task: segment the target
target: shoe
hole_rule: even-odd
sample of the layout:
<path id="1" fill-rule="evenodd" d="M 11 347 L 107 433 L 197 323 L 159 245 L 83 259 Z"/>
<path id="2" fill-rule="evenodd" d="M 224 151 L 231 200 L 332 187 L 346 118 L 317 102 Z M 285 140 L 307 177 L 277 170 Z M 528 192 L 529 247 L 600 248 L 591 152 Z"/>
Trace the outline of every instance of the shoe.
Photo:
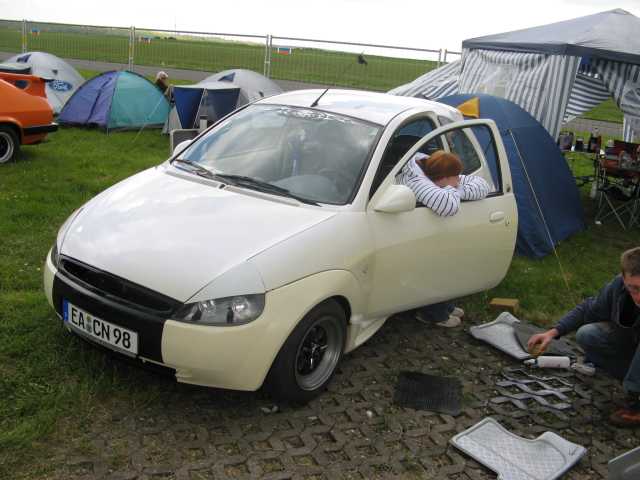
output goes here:
<path id="1" fill-rule="evenodd" d="M 629 428 L 640 427 L 640 396 L 636 393 L 628 393 L 624 406 L 611 414 L 609 418 L 610 423 L 616 426 Z"/>
<path id="2" fill-rule="evenodd" d="M 461 319 L 463 316 L 464 318 L 465 313 L 463 309 L 458 307 L 454 307 L 454 308 L 450 315 L 456 316 L 457 317 Z"/>
<path id="3" fill-rule="evenodd" d="M 447 320 L 439 322 L 436 323 L 436 325 L 441 327 L 448 328 L 453 328 L 457 327 L 461 324 L 461 320 L 458 316 L 450 315 Z"/>
<path id="4" fill-rule="evenodd" d="M 621 408 L 615 411 L 610 415 L 609 419 L 610 423 L 616 426 L 620 427 L 633 428 L 640 427 L 640 409 Z"/>

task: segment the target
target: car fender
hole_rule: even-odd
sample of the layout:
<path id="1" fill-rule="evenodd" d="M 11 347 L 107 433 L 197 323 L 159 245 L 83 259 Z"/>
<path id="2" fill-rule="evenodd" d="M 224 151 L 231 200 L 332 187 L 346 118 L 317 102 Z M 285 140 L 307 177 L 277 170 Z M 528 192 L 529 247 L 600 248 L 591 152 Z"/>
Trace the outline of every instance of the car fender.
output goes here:
<path id="1" fill-rule="evenodd" d="M 171 320 L 165 322 L 162 340 L 162 362 L 175 369 L 177 381 L 186 383 L 243 390 L 256 390 L 262 385 L 271 366 L 282 346 L 298 323 L 312 308 L 328 299 L 338 297 L 341 302 L 347 302 L 353 318 L 363 314 L 363 298 L 358 281 L 351 272 L 343 270 L 331 270 L 318 273 L 298 280 L 266 293 L 265 308 L 261 316 L 254 321 L 244 325 L 218 327 L 197 325 Z"/>
<path id="2" fill-rule="evenodd" d="M 18 136 L 19 143 L 22 143 L 23 137 L 23 133 L 22 128 L 20 122 L 16 118 L 4 115 L 0 115 L 0 125 L 5 125 L 13 128 Z"/>

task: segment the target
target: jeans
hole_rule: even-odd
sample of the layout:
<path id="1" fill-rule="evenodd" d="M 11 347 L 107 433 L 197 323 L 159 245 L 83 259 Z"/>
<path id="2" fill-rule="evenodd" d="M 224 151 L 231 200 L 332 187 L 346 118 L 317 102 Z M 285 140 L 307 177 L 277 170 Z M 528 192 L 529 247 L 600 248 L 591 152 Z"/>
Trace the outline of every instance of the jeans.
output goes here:
<path id="1" fill-rule="evenodd" d="M 454 309 L 454 304 L 450 302 L 442 302 L 423 307 L 419 309 L 419 313 L 424 319 L 435 323 L 445 321 L 449 318 L 449 316 Z"/>
<path id="2" fill-rule="evenodd" d="M 599 322 L 582 325 L 576 332 L 577 343 L 585 350 L 586 360 L 601 368 L 615 378 L 621 380 L 625 391 L 640 393 L 640 348 L 635 330 L 621 327 L 611 322 Z"/>

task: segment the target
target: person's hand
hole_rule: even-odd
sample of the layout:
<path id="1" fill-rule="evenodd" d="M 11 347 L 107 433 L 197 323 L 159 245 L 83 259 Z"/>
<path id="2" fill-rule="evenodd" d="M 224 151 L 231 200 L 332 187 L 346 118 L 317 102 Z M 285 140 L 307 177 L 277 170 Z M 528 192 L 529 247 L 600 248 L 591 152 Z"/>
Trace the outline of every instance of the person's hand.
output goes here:
<path id="1" fill-rule="evenodd" d="M 545 351 L 550 343 L 559 333 L 556 328 L 553 328 L 543 333 L 532 335 L 528 341 L 527 346 L 529 352 L 538 351 L 540 355 Z"/>
<path id="2" fill-rule="evenodd" d="M 459 183 L 459 176 L 455 175 L 455 176 L 444 177 L 434 182 L 437 185 L 442 188 L 449 186 L 456 188 L 458 187 Z"/>
<path id="3" fill-rule="evenodd" d="M 452 186 L 452 187 L 456 188 L 459 186 L 460 180 L 459 176 L 457 175 L 449 177 L 448 178 L 448 185 Z"/>

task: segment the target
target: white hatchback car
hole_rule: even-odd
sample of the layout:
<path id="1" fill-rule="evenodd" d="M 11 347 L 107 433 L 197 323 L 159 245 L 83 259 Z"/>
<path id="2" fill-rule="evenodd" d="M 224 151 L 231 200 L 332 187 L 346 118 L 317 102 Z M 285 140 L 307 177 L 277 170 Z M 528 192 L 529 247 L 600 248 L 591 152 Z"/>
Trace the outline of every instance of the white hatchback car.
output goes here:
<path id="1" fill-rule="evenodd" d="M 256 390 L 265 383 L 275 397 L 304 402 L 314 397 L 330 380 L 342 355 L 361 345 L 394 313 L 494 287 L 504 277 L 513 255 L 517 226 L 517 212 L 505 150 L 493 121 L 464 121 L 460 112 L 448 106 L 425 100 L 365 92 L 337 90 L 307 90 L 282 94 L 248 105 L 215 124 L 188 145 L 180 144 L 170 160 L 133 176 L 104 191 L 73 213 L 62 227 L 46 261 L 44 281 L 47 298 L 70 331 L 121 354 L 168 368 L 180 382 L 242 390 Z M 466 172 L 484 177 L 494 189 L 486 199 L 465 203 L 456 216 L 444 218 L 417 204 L 412 190 L 395 182 L 395 175 L 416 151 L 429 152 L 439 149 L 454 151 L 462 158 Z"/>

